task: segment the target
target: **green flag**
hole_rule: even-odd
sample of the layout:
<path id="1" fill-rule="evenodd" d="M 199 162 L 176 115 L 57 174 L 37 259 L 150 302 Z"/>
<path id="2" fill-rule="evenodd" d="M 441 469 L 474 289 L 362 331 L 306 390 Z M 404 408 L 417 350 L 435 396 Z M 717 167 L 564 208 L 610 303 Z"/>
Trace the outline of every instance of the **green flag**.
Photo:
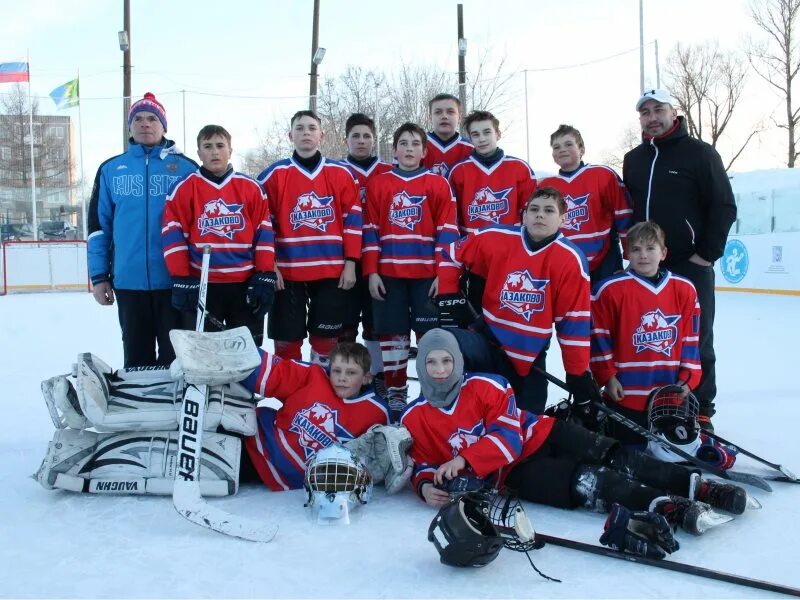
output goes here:
<path id="1" fill-rule="evenodd" d="M 52 98 L 58 109 L 67 108 L 78 105 L 79 101 L 79 79 L 75 79 L 56 88 L 50 93 L 50 97 Z"/>

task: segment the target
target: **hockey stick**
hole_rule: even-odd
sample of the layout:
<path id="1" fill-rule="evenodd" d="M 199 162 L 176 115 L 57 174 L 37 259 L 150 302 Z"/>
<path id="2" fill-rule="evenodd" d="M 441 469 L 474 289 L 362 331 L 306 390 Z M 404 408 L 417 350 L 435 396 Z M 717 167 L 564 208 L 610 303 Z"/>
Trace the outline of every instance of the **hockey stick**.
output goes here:
<path id="1" fill-rule="evenodd" d="M 201 497 L 199 480 L 203 448 L 204 419 L 208 394 L 208 385 L 189 384 L 184 394 L 179 421 L 178 454 L 172 500 L 176 511 L 188 520 L 200 526 L 228 535 L 251 541 L 268 542 L 274 538 L 278 528 L 276 524 L 252 521 L 229 513 L 211 505 Z M 196 327 L 196 331 L 203 331 L 210 259 L 210 246 L 204 246 Z"/>
<path id="2" fill-rule="evenodd" d="M 647 565 L 663 569 L 739 585 L 793 596 L 800 597 L 800 589 L 793 587 L 724 572 L 669 560 L 659 560 L 626 553 L 604 547 L 578 541 L 553 536 L 536 532 L 536 539 L 546 543 L 639 564 Z"/>
<path id="3" fill-rule="evenodd" d="M 703 433 L 710 438 L 715 440 L 724 445 L 731 447 L 734 451 L 738 452 L 780 472 L 790 481 L 798 481 L 798 478 L 786 466 L 768 461 L 741 447 L 723 438 L 714 432 L 704 431 Z"/>
<path id="4" fill-rule="evenodd" d="M 753 486 L 769 492 L 773 491 L 771 487 L 763 478 L 752 474 L 728 471 L 708 464 L 689 454 L 676 445 L 659 436 L 601 402 L 591 401 L 597 409 L 616 421 L 624 425 L 641 436 L 658 444 L 696 466 L 713 474 L 718 477 Z M 569 392 L 569 388 L 566 383 L 535 365 L 531 367 L 538 373 L 556 385 Z"/>

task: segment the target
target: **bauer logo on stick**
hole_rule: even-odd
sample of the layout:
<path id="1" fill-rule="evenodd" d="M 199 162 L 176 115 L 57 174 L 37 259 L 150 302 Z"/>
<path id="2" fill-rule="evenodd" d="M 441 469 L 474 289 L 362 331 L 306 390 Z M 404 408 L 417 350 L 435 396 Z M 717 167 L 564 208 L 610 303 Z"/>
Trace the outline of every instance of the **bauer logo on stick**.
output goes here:
<path id="1" fill-rule="evenodd" d="M 420 222 L 422 214 L 421 207 L 427 196 L 410 196 L 404 191 L 394 195 L 389 212 L 389 221 L 393 224 L 406 229 L 413 231 L 416 225 Z"/>
<path id="2" fill-rule="evenodd" d="M 508 214 L 509 210 L 509 203 L 508 196 L 513 188 L 507 188 L 499 191 L 495 191 L 488 187 L 484 187 L 477 192 L 467 208 L 470 221 L 481 220 L 491 223 L 498 224 L 502 216 Z"/>
<path id="3" fill-rule="evenodd" d="M 666 315 L 659 309 L 642 314 L 641 324 L 634 333 L 632 341 L 637 353 L 642 352 L 648 349 L 661 353 L 667 356 L 671 356 L 671 351 L 677 340 L 678 334 L 676 324 L 680 319 L 681 315 Z"/>
<path id="4" fill-rule="evenodd" d="M 231 240 L 236 233 L 245 230 L 245 222 L 242 213 L 243 204 L 227 204 L 221 199 L 215 199 L 205 204 L 203 212 L 198 218 L 197 225 L 201 235 L 211 233 L 221 237 L 226 237 Z"/>
<path id="5" fill-rule="evenodd" d="M 545 288 L 550 283 L 550 279 L 536 279 L 527 270 L 511 272 L 507 277 L 500 291 L 500 308 L 506 308 L 522 316 L 529 321 L 533 313 L 543 311 L 545 304 Z"/>
<path id="6" fill-rule="evenodd" d="M 293 231 L 303 226 L 320 231 L 325 232 L 329 224 L 333 222 L 335 217 L 333 205 L 333 196 L 318 197 L 315 192 L 311 192 L 298 197 L 295 207 L 290 211 L 289 218 Z"/>

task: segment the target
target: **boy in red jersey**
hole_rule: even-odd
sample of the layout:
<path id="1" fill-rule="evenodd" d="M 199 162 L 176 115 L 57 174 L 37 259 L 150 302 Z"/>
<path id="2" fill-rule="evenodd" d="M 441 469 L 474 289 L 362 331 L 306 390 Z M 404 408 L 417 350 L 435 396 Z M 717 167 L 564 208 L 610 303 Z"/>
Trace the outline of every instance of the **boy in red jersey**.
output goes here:
<path id="1" fill-rule="evenodd" d="M 419 339 L 428 329 L 437 326 L 437 313 L 431 298 L 437 294 L 436 268 L 443 249 L 458 238 L 455 220 L 455 203 L 449 186 L 444 178 L 420 167 L 426 146 L 425 132 L 417 124 L 405 123 L 394 132 L 393 145 L 398 165 L 389 172 L 376 176 L 367 185 L 367 205 L 362 266 L 364 275 L 369 278 L 369 290 L 373 300 L 373 313 L 375 332 L 380 342 L 389 404 L 395 416 L 405 407 L 407 394 L 407 380 L 406 371 L 412 328 Z"/>
<path id="2" fill-rule="evenodd" d="M 526 205 L 520 226 L 499 225 L 482 229 L 452 245 L 439 265 L 439 296 L 440 324 L 452 327 L 470 325 L 470 329 L 454 329 L 468 370 L 499 373 L 511 382 L 521 407 L 537 414 L 543 412 L 547 398 L 547 380 L 533 369 L 534 365 L 544 370 L 546 353 L 554 324 L 561 349 L 568 384 L 582 410 L 591 407 L 591 399 L 600 400 L 600 395 L 589 371 L 589 311 L 590 303 L 589 278 L 585 257 L 560 231 L 566 207 L 562 194 L 553 188 L 539 188 Z M 459 293 L 459 277 L 465 269 L 486 279 L 481 317 L 475 322 Z"/>
<path id="3" fill-rule="evenodd" d="M 203 248 L 207 245 L 212 248 L 206 306 L 210 313 L 229 328 L 246 325 L 259 347 L 263 340 L 264 317 L 272 304 L 276 279 L 274 261 L 274 239 L 267 202 L 258 183 L 233 169 L 229 162 L 232 150 L 230 134 L 220 125 L 206 125 L 197 136 L 198 152 L 202 165 L 199 170 L 177 183 L 167 198 L 163 216 L 162 243 L 164 258 L 173 283 L 172 305 L 181 311 L 183 329 L 194 329 L 195 325 Z M 206 319 L 206 329 L 211 331 L 220 329 Z"/>
<path id="4" fill-rule="evenodd" d="M 660 267 L 667 254 L 664 233 L 654 221 L 635 224 L 628 233 L 629 270 L 602 281 L 596 289 L 592 301 L 591 369 L 599 385 L 605 386 L 605 399 L 612 407 L 647 428 L 647 397 L 653 389 L 672 384 L 682 385 L 687 390 L 694 389 L 700 381 L 701 373 L 698 344 L 700 309 L 695 288 L 689 280 Z M 609 422 L 609 433 L 627 443 L 643 444 L 644 440 L 627 428 Z"/>
<path id="5" fill-rule="evenodd" d="M 492 113 L 485 111 L 476 111 L 467 116 L 464 122 L 464 129 L 474 146 L 474 150 L 469 157 L 450 168 L 448 178 L 457 202 L 459 231 L 463 235 L 473 233 L 482 227 L 493 225 L 520 225 L 522 210 L 536 188 L 537 183 L 535 175 L 527 163 L 517 158 L 505 155 L 498 145 L 500 137 L 499 121 Z M 468 297 L 474 308 L 480 313 L 485 280 L 471 272 L 466 283 Z"/>
<path id="6" fill-rule="evenodd" d="M 437 174 L 447 177 L 450 168 L 458 162 L 465 159 L 472 153 L 473 145 L 458 134 L 462 113 L 461 101 L 456 97 L 450 94 L 443 93 L 437 95 L 429 101 L 429 116 L 433 130 L 427 133 L 427 151 L 421 166 Z"/>
<path id="7" fill-rule="evenodd" d="M 632 204 L 621 178 L 608 166 L 585 164 L 582 160 L 585 148 L 582 136 L 576 128 L 562 124 L 550 137 L 553 159 L 560 166 L 558 175 L 544 179 L 540 185 L 557 188 L 564 196 L 567 203 L 567 213 L 562 230 L 565 236 L 583 251 L 587 258 L 592 285 L 622 269 L 622 258 L 619 242 L 621 238 L 624 247 L 626 233 L 632 219 Z"/>
<path id="8" fill-rule="evenodd" d="M 362 211 L 357 182 L 346 165 L 323 157 L 318 149 L 323 136 L 320 118 L 312 111 L 299 111 L 292 117 L 289 137 L 295 148 L 292 157 L 274 162 L 257 177 L 266 193 L 273 222 L 277 263 L 277 279 L 275 301 L 268 320 L 268 334 L 275 342 L 276 354 L 284 358 L 300 359 L 303 338 L 309 333 L 312 361 L 324 364 L 343 327 L 349 290 L 355 283 L 356 269 L 361 253 Z"/>
<path id="9" fill-rule="evenodd" d="M 362 210 L 366 211 L 366 186 L 371 179 L 380 174 L 391 170 L 392 165 L 380 160 L 379 156 L 373 155 L 376 142 L 376 132 L 374 120 L 363 113 L 354 113 L 349 116 L 345 125 L 345 141 L 348 153 L 345 162 L 359 182 Z M 372 322 L 372 301 L 366 281 L 361 270 L 357 268 L 356 283 L 352 289 L 348 303 L 344 327 L 339 341 L 355 341 L 360 320 L 362 324 L 362 335 L 364 342 L 370 353 L 372 374 L 382 383 L 382 361 L 379 343 L 374 334 Z"/>

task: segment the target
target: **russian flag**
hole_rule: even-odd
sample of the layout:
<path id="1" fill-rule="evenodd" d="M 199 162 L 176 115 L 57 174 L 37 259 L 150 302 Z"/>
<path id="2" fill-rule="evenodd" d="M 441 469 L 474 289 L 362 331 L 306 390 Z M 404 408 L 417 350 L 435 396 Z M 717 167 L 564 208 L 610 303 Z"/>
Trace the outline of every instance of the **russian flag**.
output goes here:
<path id="1" fill-rule="evenodd" d="M 5 63 L 0 63 L 0 83 L 19 82 L 25 82 L 29 81 L 29 66 L 27 62 L 9 62 Z"/>

